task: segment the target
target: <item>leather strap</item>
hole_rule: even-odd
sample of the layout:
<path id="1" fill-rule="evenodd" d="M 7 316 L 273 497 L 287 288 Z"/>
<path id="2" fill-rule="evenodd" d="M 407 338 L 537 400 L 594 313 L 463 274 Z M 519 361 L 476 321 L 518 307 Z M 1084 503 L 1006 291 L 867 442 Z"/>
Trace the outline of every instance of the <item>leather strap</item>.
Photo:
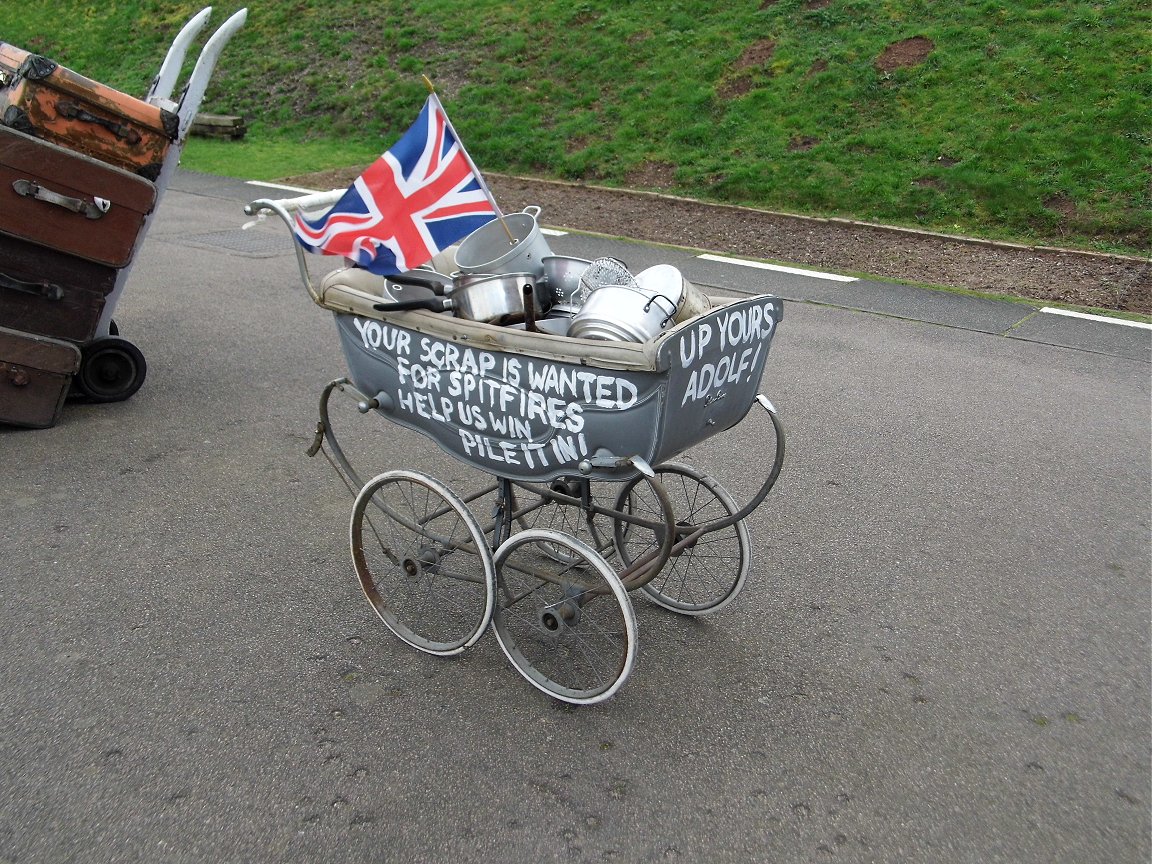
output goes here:
<path id="1" fill-rule="evenodd" d="M 128 125 L 94 115 L 74 103 L 62 101 L 55 106 L 59 115 L 66 118 L 101 126 L 105 128 L 119 139 L 133 147 L 141 141 L 141 134 L 135 129 Z"/>
<path id="2" fill-rule="evenodd" d="M 62 287 L 56 284 L 47 282 L 27 282 L 5 274 L 0 273 L 0 287 L 44 297 L 50 300 L 61 300 L 65 294 Z"/>

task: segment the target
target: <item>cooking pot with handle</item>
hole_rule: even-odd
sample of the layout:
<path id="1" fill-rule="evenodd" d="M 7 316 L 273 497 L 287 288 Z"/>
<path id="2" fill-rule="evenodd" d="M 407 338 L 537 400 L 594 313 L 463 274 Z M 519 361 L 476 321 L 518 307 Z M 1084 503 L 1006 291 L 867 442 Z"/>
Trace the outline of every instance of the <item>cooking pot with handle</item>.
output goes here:
<path id="1" fill-rule="evenodd" d="M 536 289 L 536 278 L 528 272 L 507 274 L 472 274 L 453 278 L 453 286 L 447 297 L 437 296 L 397 303 L 376 303 L 374 308 L 381 311 L 398 311 L 416 309 L 429 309 L 433 311 L 450 311 L 457 317 L 468 320 L 496 324 L 505 324 L 523 321 L 525 316 L 525 287 L 531 296 Z M 447 288 L 434 280 L 405 275 L 389 278 L 401 283 L 431 288 L 437 294 L 443 294 Z"/>
<path id="2" fill-rule="evenodd" d="M 465 273 L 507 274 L 529 272 L 538 277 L 543 275 L 543 259 L 553 254 L 536 221 L 541 208 L 531 205 L 520 212 L 501 216 L 475 230 L 461 242 L 455 253 L 456 268 Z"/>

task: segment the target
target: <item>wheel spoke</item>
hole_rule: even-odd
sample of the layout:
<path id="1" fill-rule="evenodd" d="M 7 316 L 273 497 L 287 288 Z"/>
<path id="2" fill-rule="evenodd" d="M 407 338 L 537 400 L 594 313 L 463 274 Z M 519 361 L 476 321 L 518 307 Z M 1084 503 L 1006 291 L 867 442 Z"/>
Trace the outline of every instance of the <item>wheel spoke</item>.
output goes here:
<path id="1" fill-rule="evenodd" d="M 457 654 L 475 642 L 489 623 L 495 592 L 494 570 L 483 534 L 466 505 L 440 482 L 419 472 L 393 471 L 376 477 L 361 490 L 354 505 L 350 534 L 353 559 L 364 593 L 383 622 L 401 639 L 419 649 L 434 654 Z"/>
<path id="2" fill-rule="evenodd" d="M 514 535 L 497 550 L 495 558 L 500 598 L 493 615 L 494 630 L 505 654 L 521 674 L 536 687 L 560 700 L 581 704 L 600 701 L 614 694 L 629 673 L 635 657 L 635 620 L 628 597 L 615 573 L 591 546 L 571 536 L 549 529 L 528 529 Z"/>
<path id="3" fill-rule="evenodd" d="M 726 606 L 741 590 L 749 568 L 750 546 L 745 525 L 741 520 L 734 525 L 698 536 L 672 555 L 662 572 L 641 587 L 660 606 L 688 615 L 710 614 Z M 710 477 L 687 465 L 667 463 L 656 467 L 657 477 L 671 498 L 677 523 L 677 543 L 681 542 L 701 527 L 736 513 L 736 505 L 726 491 Z M 660 537 L 655 531 L 622 526 L 618 521 L 615 536 L 616 551 L 626 566 L 659 546 Z M 659 521 L 650 488 L 632 480 L 621 492 L 616 509 L 626 502 L 630 503 L 634 512 L 648 514 Z"/>

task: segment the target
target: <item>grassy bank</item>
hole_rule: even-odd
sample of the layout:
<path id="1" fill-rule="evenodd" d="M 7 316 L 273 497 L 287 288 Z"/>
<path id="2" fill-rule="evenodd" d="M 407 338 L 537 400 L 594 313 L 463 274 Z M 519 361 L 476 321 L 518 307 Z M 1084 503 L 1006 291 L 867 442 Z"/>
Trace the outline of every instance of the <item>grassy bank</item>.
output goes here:
<path id="1" fill-rule="evenodd" d="M 655 189 L 698 198 L 808 214 L 840 216 L 1004 239 L 1147 253 L 1152 214 L 1149 186 L 1152 86 L 1147 57 L 1152 15 L 1140 0 L 937 4 L 921 0 L 763 0 L 727 4 L 674 0 L 640 3 L 597 0 L 539 0 L 528 5 L 479 0 L 312 3 L 251 2 L 248 24 L 226 49 L 203 108 L 245 116 L 252 131 L 244 143 L 194 141 L 185 155 L 189 167 L 267 179 L 370 160 L 412 121 L 425 95 L 421 74 L 432 77 L 471 155 L 486 170 Z M 4 10 L 0 38 L 33 49 L 129 92 L 143 93 L 172 36 L 200 4 L 162 0 L 98 5 L 49 0 Z M 215 24 L 240 5 L 231 0 L 215 7 Z"/>

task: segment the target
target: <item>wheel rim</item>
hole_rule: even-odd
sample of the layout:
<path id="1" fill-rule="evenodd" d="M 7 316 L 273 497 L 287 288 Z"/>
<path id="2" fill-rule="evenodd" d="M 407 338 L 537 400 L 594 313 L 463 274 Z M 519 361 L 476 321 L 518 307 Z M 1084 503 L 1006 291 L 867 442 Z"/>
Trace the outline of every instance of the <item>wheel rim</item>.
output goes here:
<path id="1" fill-rule="evenodd" d="M 353 508 L 350 531 L 352 557 L 364 594 L 383 623 L 402 640 L 424 652 L 440 655 L 456 655 L 475 643 L 490 621 L 494 599 L 494 573 L 491 556 L 478 523 L 461 500 L 439 481 L 417 472 L 395 471 L 377 476 L 360 491 Z"/>
<path id="2" fill-rule="evenodd" d="M 556 699 L 575 704 L 591 704 L 611 697 L 625 681 L 634 665 L 636 649 L 636 623 L 630 600 L 615 573 L 598 553 L 582 541 L 549 529 L 530 529 L 512 536 L 494 554 L 498 598 L 493 614 L 493 628 L 503 651 L 515 668 L 534 686 Z M 557 549 L 563 549 L 567 561 L 558 560 Z"/>
<path id="3" fill-rule="evenodd" d="M 750 545 L 745 524 L 743 519 L 732 526 L 702 535 L 688 547 L 672 556 L 655 578 L 643 586 L 644 592 L 659 605 L 685 615 L 703 615 L 718 612 L 737 597 L 745 582 L 750 563 Z M 682 538 L 691 528 L 729 516 L 739 508 L 724 488 L 712 478 L 687 465 L 667 463 L 656 468 L 657 477 L 671 499 L 679 534 Z M 655 548 L 661 538 L 658 532 L 645 531 L 618 521 L 615 533 L 616 548 L 625 566 Z M 616 504 L 618 511 L 630 506 L 637 515 L 659 517 L 659 507 L 651 491 L 633 481 L 623 489 Z"/>

